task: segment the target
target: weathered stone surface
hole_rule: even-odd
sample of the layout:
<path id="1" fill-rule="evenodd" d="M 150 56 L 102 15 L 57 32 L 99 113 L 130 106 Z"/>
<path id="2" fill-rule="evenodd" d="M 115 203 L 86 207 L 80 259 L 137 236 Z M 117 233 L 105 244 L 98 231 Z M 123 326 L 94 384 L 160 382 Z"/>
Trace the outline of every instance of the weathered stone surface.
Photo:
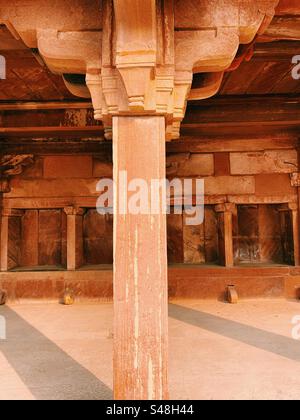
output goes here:
<path id="1" fill-rule="evenodd" d="M 31 267 L 38 266 L 39 262 L 38 248 L 39 220 L 39 210 L 27 210 L 24 215 L 22 219 L 22 241 L 21 264 L 22 267 Z"/>
<path id="2" fill-rule="evenodd" d="M 95 158 L 94 160 L 93 158 L 93 175 L 94 177 L 103 178 L 107 178 L 112 179 L 113 175 L 113 165 L 112 163 L 104 162 L 101 160 Z"/>
<path id="3" fill-rule="evenodd" d="M 223 72 L 231 66 L 241 44 L 250 44 L 257 34 L 263 34 L 275 13 L 276 0 L 264 0 L 248 1 L 240 3 L 235 0 L 227 0 L 221 3 L 217 0 L 189 1 L 181 1 L 125 0 L 119 1 L 87 4 L 86 0 L 76 0 L 75 4 L 67 0 L 54 6 L 43 1 L 37 11 L 31 2 L 24 9 L 22 0 L 16 0 L 11 4 L 0 0 L 1 10 L 0 21 L 5 22 L 9 29 L 29 47 L 38 49 L 44 61 L 53 72 L 61 74 L 86 74 L 86 82 L 92 98 L 96 119 L 101 119 L 105 125 L 107 138 L 111 138 L 112 116 L 126 114 L 136 115 L 144 112 L 166 116 L 166 139 L 179 138 L 180 124 L 185 115 L 186 105 L 190 92 L 194 73 L 219 73 L 220 77 L 216 87 L 216 80 L 208 74 L 202 90 L 198 85 L 198 99 L 214 94 L 221 83 Z M 72 93 L 88 97 L 88 92 L 85 83 L 78 84 L 66 82 Z M 65 13 L 75 7 L 78 13 Z"/>
<path id="4" fill-rule="evenodd" d="M 167 215 L 167 234 L 168 256 L 168 264 L 178 263 L 182 263 L 184 260 L 184 255 L 183 224 L 183 218 L 182 214 L 178 215 L 174 214 Z"/>
<path id="5" fill-rule="evenodd" d="M 215 175 L 216 176 L 229 176 L 230 174 L 230 157 L 229 153 L 224 153 L 220 152 L 222 153 L 215 153 L 214 155 Z"/>
<path id="6" fill-rule="evenodd" d="M 219 177 L 209 177 L 205 178 L 205 195 L 231 194 L 255 194 L 255 178 L 250 176 L 235 177 L 227 176 L 221 176 Z"/>
<path id="7" fill-rule="evenodd" d="M 295 188 L 291 187 L 291 182 L 289 174 L 259 174 L 261 175 L 256 175 L 255 180 L 255 187 L 257 195 L 267 196 L 274 195 L 278 195 L 283 194 L 281 195 L 291 194 L 291 195 L 295 193 Z"/>
<path id="8" fill-rule="evenodd" d="M 39 266 L 61 266 L 61 250 L 62 246 L 61 241 L 61 229 L 62 211 L 58 210 L 40 210 L 39 213 Z"/>
<path id="9" fill-rule="evenodd" d="M 11 192 L 5 195 L 6 198 L 28 197 L 34 198 L 47 197 L 79 197 L 85 196 L 83 197 L 97 196 L 96 186 L 99 180 L 93 178 L 89 179 L 78 178 L 75 183 L 73 178 L 62 178 L 58 180 L 54 179 L 24 180 L 15 177 L 11 182 Z"/>
<path id="10" fill-rule="evenodd" d="M 44 178 L 48 179 L 67 178 L 92 178 L 92 172 L 93 168 L 92 157 L 88 156 L 50 156 L 44 158 Z"/>
<path id="11" fill-rule="evenodd" d="M 44 170 L 43 162 L 43 158 L 41 157 L 35 158 L 34 163 L 25 168 L 24 169 L 22 176 L 22 178 L 26 179 L 35 178 L 42 178 L 43 176 L 43 168 Z"/>
<path id="12" fill-rule="evenodd" d="M 184 262 L 188 264 L 201 264 L 205 263 L 205 239 L 204 224 L 195 226 L 187 226 L 184 221 L 183 231 L 184 249 Z"/>
<path id="13" fill-rule="evenodd" d="M 8 270 L 12 269 L 20 265 L 21 255 L 21 217 L 9 217 L 8 226 Z"/>
<path id="14" fill-rule="evenodd" d="M 124 197 L 131 198 L 132 193 L 117 189 L 115 196 L 114 245 L 114 308 L 115 314 L 114 337 L 114 369 L 115 399 L 133 399 L 160 400 L 168 398 L 167 359 L 168 340 L 167 269 L 167 240 L 166 217 L 161 206 L 157 214 L 121 214 L 120 203 Z M 114 178 L 118 188 L 120 171 L 127 170 L 128 181 L 138 178 L 145 180 L 149 186 L 153 179 L 165 179 L 166 164 L 165 157 L 165 123 L 163 117 L 151 116 L 147 117 L 114 117 Z M 162 204 L 161 193 L 158 201 Z"/>
<path id="15" fill-rule="evenodd" d="M 209 176 L 214 174 L 214 158 L 213 154 L 191 154 L 189 159 L 179 164 L 178 173 L 177 171 L 177 176 L 181 177 L 202 176 Z"/>
<path id="16" fill-rule="evenodd" d="M 266 173 L 293 173 L 297 169 L 298 163 L 296 150 L 292 150 L 288 151 L 272 151 L 244 153 L 230 153 L 231 173 L 233 175 L 246 175 Z"/>
<path id="17" fill-rule="evenodd" d="M 290 267 L 248 267 L 242 269 L 238 267 L 228 269 L 220 267 L 181 266 L 169 267 L 169 298 L 174 299 L 224 299 L 224 292 L 228 284 L 235 283 L 241 299 L 250 298 L 273 297 L 279 297 L 296 298 L 300 286 L 299 268 Z M 113 276 L 112 267 L 105 267 L 101 270 L 86 270 L 71 272 L 66 271 L 60 272 L 53 271 L 0 273 L 0 288 L 7 291 L 9 302 L 30 299 L 60 299 L 67 287 L 73 290 L 77 300 L 111 301 L 113 297 Z"/>
<path id="18" fill-rule="evenodd" d="M 85 264 L 89 265 L 112 264 L 113 262 L 113 217 L 110 215 L 104 216 L 98 214 L 96 210 L 90 208 L 84 216 L 83 227 L 84 253 L 84 258 Z"/>

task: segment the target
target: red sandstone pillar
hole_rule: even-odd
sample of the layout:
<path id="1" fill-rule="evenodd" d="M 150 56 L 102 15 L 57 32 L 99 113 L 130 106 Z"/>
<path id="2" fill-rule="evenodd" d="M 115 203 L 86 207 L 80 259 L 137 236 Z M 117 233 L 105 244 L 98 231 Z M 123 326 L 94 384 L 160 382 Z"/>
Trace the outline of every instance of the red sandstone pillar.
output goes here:
<path id="1" fill-rule="evenodd" d="M 0 238 L 1 252 L 0 267 L 2 272 L 7 271 L 8 271 L 8 250 L 9 228 L 9 214 L 6 210 L 2 210 L 1 215 L 1 229 Z"/>
<path id="2" fill-rule="evenodd" d="M 297 222 L 298 220 L 298 237 L 294 236 L 294 242 L 296 241 L 297 243 L 295 251 L 295 264 L 296 266 L 300 265 L 300 229 L 299 225 L 300 221 L 300 214 L 299 216 L 300 210 L 300 178 L 299 174 L 300 170 L 300 150 L 299 146 L 297 150 L 298 154 L 298 171 L 296 177 L 295 183 L 294 184 L 292 180 L 292 186 L 293 186 L 297 187 L 298 199 Z M 294 235 L 297 235 L 297 232 L 294 232 Z"/>
<path id="3" fill-rule="evenodd" d="M 83 263 L 83 234 L 82 217 L 84 213 L 84 210 L 71 207 L 68 207 L 64 209 L 67 216 L 67 269 L 71 271 L 71 270 L 75 270 L 81 267 Z"/>
<path id="4" fill-rule="evenodd" d="M 119 192 L 120 180 L 120 171 L 127 171 L 128 182 L 139 177 L 150 185 L 151 180 L 165 178 L 165 119 L 157 116 L 141 117 L 114 117 L 113 128 L 114 160 L 114 178 L 116 183 L 114 229 L 114 395 L 116 400 L 159 400 L 168 398 L 167 377 L 168 318 L 166 218 L 162 211 L 157 214 L 120 214 L 119 203 L 129 199 L 133 195 L 123 190 Z"/>
<path id="5" fill-rule="evenodd" d="M 217 205 L 215 209 L 217 213 L 220 213 L 219 222 L 219 243 L 220 251 L 222 262 L 226 267 L 230 267 L 234 265 L 233 239 L 233 214 L 236 209 L 235 204 L 229 203 Z"/>
<path id="6" fill-rule="evenodd" d="M 300 255 L 299 246 L 299 223 L 298 208 L 298 204 L 296 203 L 289 203 L 289 208 L 291 212 L 292 220 L 293 235 L 294 245 L 294 256 L 295 266 L 299 266 L 300 261 L 299 260 Z"/>

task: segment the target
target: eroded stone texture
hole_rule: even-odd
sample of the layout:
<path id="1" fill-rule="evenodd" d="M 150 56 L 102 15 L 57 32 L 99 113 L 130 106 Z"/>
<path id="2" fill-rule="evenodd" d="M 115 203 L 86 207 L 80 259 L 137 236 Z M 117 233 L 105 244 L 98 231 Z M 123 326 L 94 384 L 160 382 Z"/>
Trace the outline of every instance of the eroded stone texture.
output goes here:
<path id="1" fill-rule="evenodd" d="M 45 157 L 44 162 L 44 178 L 48 179 L 69 178 L 92 178 L 92 156 L 54 156 L 52 157 Z"/>
<path id="2" fill-rule="evenodd" d="M 297 157 L 297 153 L 294 149 L 290 151 L 269 151 L 253 153 L 232 153 L 230 157 L 231 165 L 231 173 L 234 175 L 249 175 L 261 173 L 290 173 L 295 172 L 295 167 L 296 169 L 298 164 Z"/>
<path id="3" fill-rule="evenodd" d="M 84 242 L 84 256 L 85 264 L 90 265 L 113 264 L 113 217 L 110 215 L 103 216 L 98 214 L 96 210 L 90 208 L 84 216 L 83 228 Z"/>
<path id="4" fill-rule="evenodd" d="M 182 214 L 171 214 L 167 216 L 167 229 L 168 237 L 167 235 L 168 258 L 168 264 L 178 263 L 182 263 L 184 260 L 184 251 L 183 228 L 183 218 Z"/>
<path id="5" fill-rule="evenodd" d="M 167 309 L 167 255 L 166 232 L 166 217 L 163 213 L 163 206 L 157 215 L 151 214 L 146 215 L 120 214 L 120 204 L 134 194 L 117 190 L 115 200 L 114 241 L 114 305 L 115 315 L 114 334 L 115 338 L 114 355 L 114 390 L 116 399 L 163 399 L 168 397 L 167 376 L 168 322 Z M 150 188 L 151 179 L 161 179 L 165 177 L 165 144 L 164 119 L 160 117 L 115 117 L 114 122 L 114 177 L 118 189 L 120 171 L 127 170 L 128 181 L 138 178 L 145 180 Z M 134 153 L 135 159 L 131 159 Z"/>
<path id="6" fill-rule="evenodd" d="M 38 246 L 39 234 L 39 210 L 27 210 L 24 215 L 22 221 L 22 248 L 21 267 L 33 267 L 39 265 L 39 250 Z"/>

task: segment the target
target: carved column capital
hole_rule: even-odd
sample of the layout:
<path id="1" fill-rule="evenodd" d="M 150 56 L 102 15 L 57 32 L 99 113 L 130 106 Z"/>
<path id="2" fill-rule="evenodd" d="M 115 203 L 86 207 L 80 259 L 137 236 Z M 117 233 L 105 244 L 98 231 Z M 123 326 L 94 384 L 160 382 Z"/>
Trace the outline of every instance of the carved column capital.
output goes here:
<path id="1" fill-rule="evenodd" d="M 65 212 L 67 216 L 83 216 L 85 212 L 85 209 L 77 207 L 69 206 L 64 208 L 64 212 Z"/>
<path id="2" fill-rule="evenodd" d="M 218 213 L 235 213 L 236 209 L 236 205 L 233 203 L 223 203 L 215 206 L 215 211 Z"/>
<path id="3" fill-rule="evenodd" d="M 86 84 L 72 86 L 72 82 L 66 81 L 67 86 L 73 93 L 87 97 L 91 95 L 95 112 L 95 118 L 103 121 L 106 137 L 111 138 L 113 116 L 132 115 L 157 115 L 166 117 L 166 139 L 178 138 L 180 134 L 180 126 L 185 114 L 188 99 L 203 99 L 214 95 L 221 85 L 224 72 L 230 69 L 236 57 L 240 45 L 246 45 L 245 52 L 233 65 L 238 65 L 244 57 L 251 58 L 250 48 L 256 37 L 265 31 L 274 15 L 278 0 L 260 0 L 246 1 L 228 0 L 224 3 L 217 0 L 202 0 L 198 2 L 191 0 L 107 0 L 100 2 L 87 2 L 83 0 L 65 0 L 57 5 L 40 0 L 45 7 L 35 8 L 35 2 L 31 2 L 24 13 L 23 0 L 9 2 L 0 0 L 0 20 L 5 21 L 24 42 L 30 48 L 37 48 L 50 70 L 62 74 L 86 74 Z M 194 73 L 201 73 L 203 79 L 191 94 Z M 78 13 L 67 13 L 72 8 L 77 8 Z M 46 9 L 49 16 L 55 16 L 50 20 L 45 14 Z"/>
<path id="4" fill-rule="evenodd" d="M 291 203 L 286 203 L 281 205 L 278 207 L 278 211 L 283 212 L 293 211 L 298 211 L 298 204 L 294 202 L 289 202 Z"/>
<path id="5" fill-rule="evenodd" d="M 22 217 L 24 215 L 24 211 L 23 210 L 8 208 L 2 208 L 1 211 L 1 216 L 4 217 Z"/>

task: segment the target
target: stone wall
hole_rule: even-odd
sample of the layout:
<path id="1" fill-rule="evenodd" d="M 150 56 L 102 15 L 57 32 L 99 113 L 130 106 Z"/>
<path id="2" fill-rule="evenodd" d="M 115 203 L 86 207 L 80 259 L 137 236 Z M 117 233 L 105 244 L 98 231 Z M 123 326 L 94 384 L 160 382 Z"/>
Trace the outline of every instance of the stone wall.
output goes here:
<path id="1" fill-rule="evenodd" d="M 176 297 L 182 295 L 190 296 L 197 284 L 197 297 L 212 295 L 204 291 L 205 283 L 193 280 L 197 275 L 201 276 L 200 265 L 224 266 L 228 260 L 226 244 L 224 240 L 224 214 L 218 210 L 218 206 L 232 204 L 232 235 L 234 263 L 261 264 L 297 265 L 298 259 L 295 254 L 299 248 L 295 227 L 298 219 L 298 192 L 292 181 L 298 171 L 297 150 L 293 148 L 262 150 L 253 150 L 253 144 L 244 140 L 237 151 L 192 153 L 167 153 L 167 175 L 170 180 L 174 178 L 205 178 L 205 220 L 203 225 L 191 227 L 185 224 L 185 215 L 168 215 L 168 253 L 170 265 L 181 264 L 176 272 L 175 266 L 170 282 L 170 294 Z M 94 283 L 97 276 L 93 270 L 98 270 L 113 263 L 113 216 L 99 216 L 95 209 L 97 197 L 96 184 L 102 178 L 112 178 L 112 159 L 105 158 L 101 155 L 85 153 L 81 155 L 44 154 L 34 156 L 34 164 L 26 168 L 22 174 L 12 177 L 10 182 L 11 192 L 3 194 L 2 207 L 6 210 L 15 210 L 22 213 L 9 218 L 8 231 L 8 269 L 27 272 L 24 278 L 35 271 L 59 270 L 62 274 L 68 267 L 67 215 L 64 209 L 72 207 L 83 209 L 81 224 L 82 255 L 80 268 L 91 270 L 83 287 L 89 287 L 85 292 L 79 290 L 79 294 L 95 296 L 103 287 Z M 283 277 L 270 275 L 265 270 L 260 278 L 265 277 L 268 293 L 283 294 L 285 283 L 291 274 L 285 272 Z M 214 274 L 218 295 L 231 270 L 228 272 L 221 274 L 222 280 Z M 110 296 L 110 274 L 105 281 L 106 296 Z M 194 267 L 193 276 L 182 274 L 190 265 Z M 72 272 L 62 275 L 63 282 L 72 280 Z M 249 276 L 249 284 L 254 293 L 256 279 Z M 289 295 L 293 294 L 293 282 L 289 279 Z M 247 297 L 246 284 L 242 282 L 244 293 Z M 280 291 L 275 284 L 282 280 Z M 272 290 L 272 280 L 277 279 Z M 234 271 L 237 279 L 239 271 Z M 181 286 L 179 276 L 183 276 Z M 77 289 L 82 287 L 77 282 Z"/>

